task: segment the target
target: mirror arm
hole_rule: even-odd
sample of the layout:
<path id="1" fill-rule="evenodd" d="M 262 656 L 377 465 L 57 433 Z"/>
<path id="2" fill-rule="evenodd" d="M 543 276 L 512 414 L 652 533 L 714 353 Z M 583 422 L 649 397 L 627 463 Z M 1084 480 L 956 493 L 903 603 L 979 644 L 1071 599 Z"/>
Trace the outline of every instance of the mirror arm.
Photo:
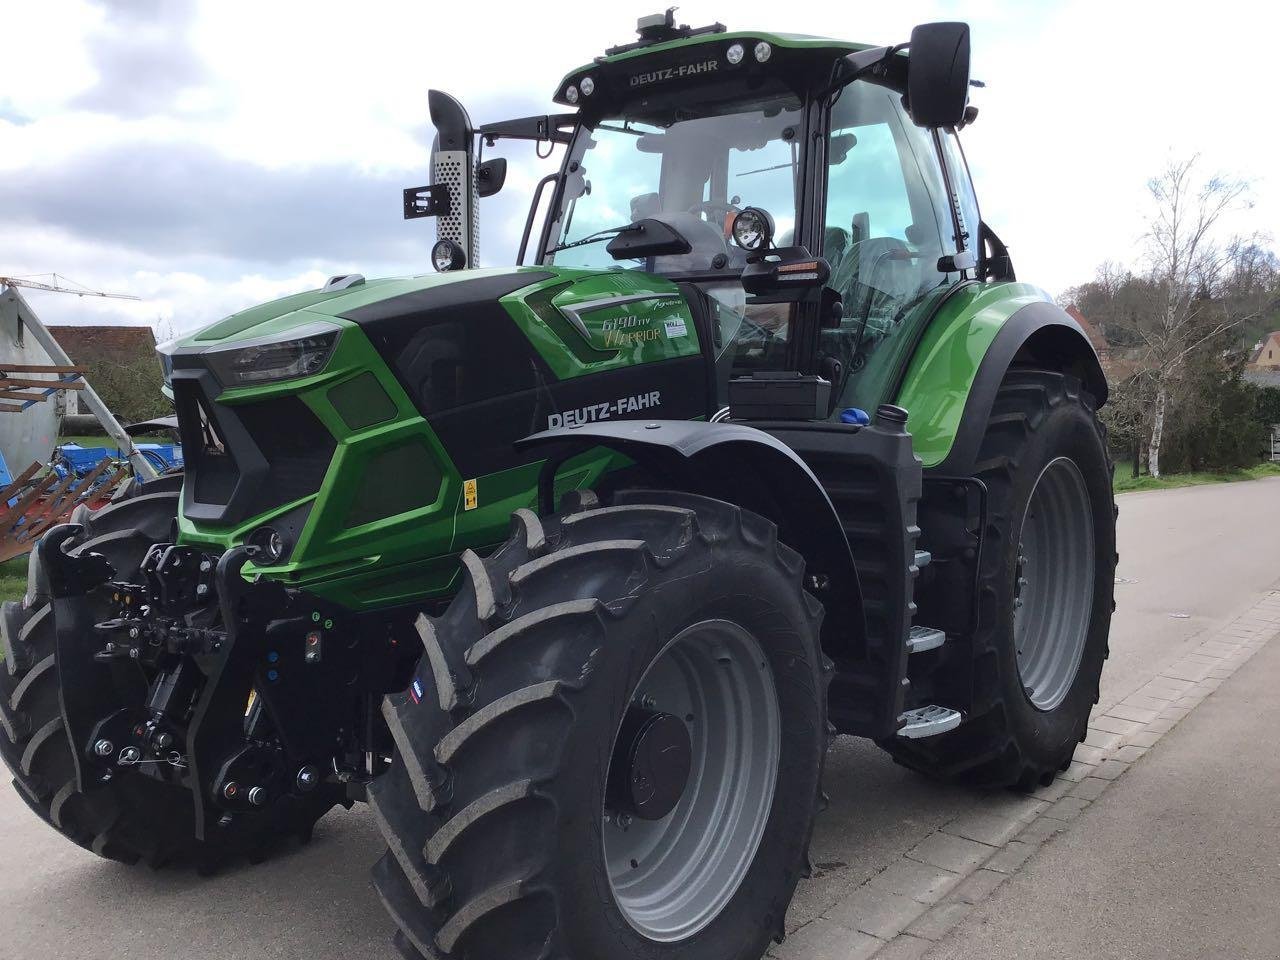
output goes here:
<path id="1" fill-rule="evenodd" d="M 826 93 L 831 93 L 868 74 L 892 82 L 891 74 L 896 62 L 893 58 L 909 48 L 909 41 L 899 44 L 870 48 L 848 54 L 838 61 L 832 82 Z M 899 82 L 905 78 L 905 61 L 900 68 Z"/>
<path id="2" fill-rule="evenodd" d="M 540 142 L 550 141 L 557 144 L 568 144 L 572 138 L 572 134 L 559 128 L 577 122 L 577 114 L 552 114 L 492 122 L 481 126 L 477 131 L 489 146 L 493 146 L 498 139 L 530 140 Z"/>

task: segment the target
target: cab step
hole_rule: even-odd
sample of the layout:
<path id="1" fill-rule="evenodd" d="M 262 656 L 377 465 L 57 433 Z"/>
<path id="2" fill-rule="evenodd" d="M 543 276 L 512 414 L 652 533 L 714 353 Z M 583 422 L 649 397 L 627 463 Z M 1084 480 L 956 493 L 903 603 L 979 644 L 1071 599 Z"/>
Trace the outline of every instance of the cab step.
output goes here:
<path id="1" fill-rule="evenodd" d="M 917 739 L 935 736 L 955 729 L 962 721 L 962 714 L 955 709 L 934 705 L 929 705 L 906 710 L 898 718 L 903 724 L 897 732 L 898 737 L 909 739 Z"/>
<path id="2" fill-rule="evenodd" d="M 941 629 L 917 625 L 911 627 L 907 643 L 908 653 L 913 654 L 938 648 L 946 642 L 946 635 Z"/>

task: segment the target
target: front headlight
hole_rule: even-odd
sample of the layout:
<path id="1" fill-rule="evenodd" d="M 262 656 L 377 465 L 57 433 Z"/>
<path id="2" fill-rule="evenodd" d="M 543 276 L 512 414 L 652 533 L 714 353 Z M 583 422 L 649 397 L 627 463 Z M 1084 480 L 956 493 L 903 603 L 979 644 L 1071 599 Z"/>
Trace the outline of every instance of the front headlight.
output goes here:
<path id="1" fill-rule="evenodd" d="M 171 348 L 171 342 L 167 342 L 157 347 L 157 353 L 162 371 L 163 384 L 167 387 L 172 388 L 173 359 Z"/>
<path id="2" fill-rule="evenodd" d="M 309 376 L 321 372 L 332 353 L 338 337 L 338 329 L 324 331 L 308 332 L 308 335 L 289 340 L 249 343 L 230 348 L 207 351 L 206 358 L 209 366 L 223 386 L 231 388 Z"/>

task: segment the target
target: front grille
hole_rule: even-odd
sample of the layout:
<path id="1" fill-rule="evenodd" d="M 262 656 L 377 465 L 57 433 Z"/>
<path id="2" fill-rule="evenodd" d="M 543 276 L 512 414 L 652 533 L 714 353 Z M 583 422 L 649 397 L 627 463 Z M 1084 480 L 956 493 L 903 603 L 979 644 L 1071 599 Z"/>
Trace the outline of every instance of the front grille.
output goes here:
<path id="1" fill-rule="evenodd" d="M 308 406 L 294 395 L 252 403 L 225 405 L 217 403 L 218 386 L 205 369 L 175 370 L 173 389 L 182 435 L 187 447 L 183 510 L 190 519 L 222 524 L 237 523 L 318 492 L 336 449 L 336 441 Z"/>
<path id="2" fill-rule="evenodd" d="M 252 502 L 250 516 L 315 493 L 319 490 L 336 448 L 336 441 L 306 404 L 294 395 L 255 403 L 239 405 L 229 409 L 239 418 L 267 465 L 266 481 Z"/>

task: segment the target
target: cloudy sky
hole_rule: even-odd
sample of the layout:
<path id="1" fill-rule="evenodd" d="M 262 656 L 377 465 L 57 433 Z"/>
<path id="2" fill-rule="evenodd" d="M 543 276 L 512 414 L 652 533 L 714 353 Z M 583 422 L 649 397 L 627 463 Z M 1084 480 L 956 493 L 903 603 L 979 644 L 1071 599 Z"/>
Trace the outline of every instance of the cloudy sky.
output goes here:
<path id="1" fill-rule="evenodd" d="M 636 15 L 651 11 L 642 3 L 432 3 L 427 0 L 0 0 L 0 275 L 63 274 L 91 287 L 137 294 L 139 302 L 31 294 L 32 302 L 48 322 L 148 322 L 181 332 L 271 297 L 315 286 L 330 274 L 357 271 L 369 276 L 424 272 L 433 232 L 429 222 L 400 219 L 400 189 L 427 181 L 426 91 L 437 86 L 461 98 L 477 123 L 553 110 L 549 96 L 562 74 L 632 35 Z M 1240 226 L 1280 235 L 1280 136 L 1276 120 L 1276 7 L 1258 2 L 1001 2 L 773 3 L 690 0 L 678 12 L 682 22 L 821 34 L 877 43 L 906 40 L 913 23 L 963 18 L 973 25 L 973 75 L 988 84 L 972 96 L 982 115 L 964 137 L 985 217 L 1012 249 L 1019 276 L 1055 292 L 1090 278 L 1101 260 L 1134 261 L 1143 228 L 1146 180 L 1171 158 L 1200 153 L 1202 168 L 1252 179 L 1253 205 Z M 522 144 L 504 148 L 512 164 L 504 194 L 482 202 L 482 261 L 490 266 L 512 261 L 532 185 L 545 170 Z"/>

